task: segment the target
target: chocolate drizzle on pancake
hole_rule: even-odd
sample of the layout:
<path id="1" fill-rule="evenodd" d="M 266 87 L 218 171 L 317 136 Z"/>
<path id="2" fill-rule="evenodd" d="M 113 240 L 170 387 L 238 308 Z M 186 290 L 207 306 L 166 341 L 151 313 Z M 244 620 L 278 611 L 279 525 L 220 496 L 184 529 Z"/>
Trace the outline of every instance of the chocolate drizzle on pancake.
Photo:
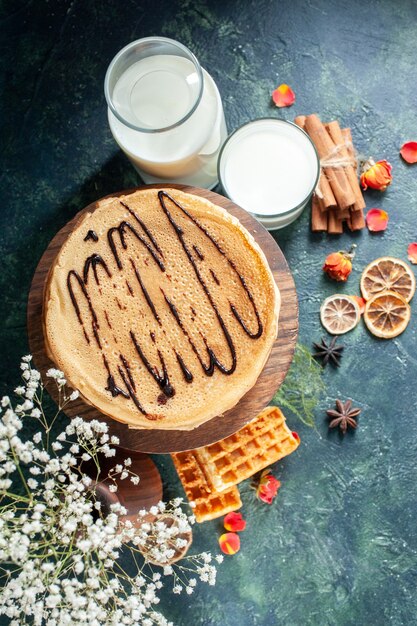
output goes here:
<path id="1" fill-rule="evenodd" d="M 193 245 L 193 248 L 195 252 L 200 260 L 204 260 L 204 256 L 197 246 L 195 245 Z"/>
<path id="2" fill-rule="evenodd" d="M 87 343 L 91 346 L 91 333 L 103 357 L 104 366 L 107 373 L 105 388 L 113 397 L 120 396 L 132 400 L 139 411 L 149 420 L 159 419 L 163 416 L 148 414 L 139 400 L 140 386 L 135 362 L 133 368 L 121 352 L 118 357 L 119 363 L 112 372 L 103 347 L 108 342 L 100 340 L 98 315 L 93 306 L 93 289 L 101 292 L 100 281 L 105 281 L 130 267 L 133 272 L 133 283 L 124 278 L 130 296 L 140 295 L 141 306 L 148 310 L 164 335 L 163 322 L 170 315 L 174 320 L 185 343 L 197 359 L 205 376 L 212 376 L 216 369 L 224 375 L 230 376 L 235 372 L 237 365 L 236 349 L 231 333 L 211 291 L 210 285 L 220 285 L 220 281 L 214 270 L 204 263 L 207 252 L 204 245 L 189 244 L 182 222 L 190 223 L 203 234 L 203 241 L 225 259 L 237 279 L 234 284 L 238 284 L 246 295 L 252 310 L 252 322 L 245 321 L 233 302 L 227 301 L 231 312 L 245 334 L 253 340 L 260 338 L 263 332 L 263 325 L 252 293 L 244 277 L 238 270 L 234 262 L 207 229 L 167 192 L 162 190 L 158 192 L 159 205 L 175 235 L 196 279 L 204 293 L 203 300 L 212 310 L 228 350 L 212 346 L 203 332 L 197 330 L 193 337 L 189 323 L 198 320 L 198 307 L 191 307 L 192 318 L 188 312 L 181 311 L 171 297 L 160 287 L 162 298 L 151 297 L 138 263 L 138 258 L 147 266 L 152 263 L 166 278 L 171 277 L 166 272 L 168 263 L 157 240 L 143 221 L 125 202 L 119 202 L 129 214 L 118 224 L 107 231 L 107 242 L 116 266 L 110 265 L 96 252 L 85 258 L 82 278 L 74 268 L 68 272 L 67 283 L 70 298 Z M 152 348 L 141 346 L 140 321 L 140 310 L 145 310 L 138 308 L 138 327 L 126 329 L 134 352 L 145 370 L 143 374 L 151 376 L 159 388 L 155 398 L 157 404 L 163 405 L 175 395 L 175 378 L 180 374 L 186 383 L 192 383 L 195 375 L 186 362 L 190 359 L 165 342 L 157 345 L 155 332 L 151 331 Z M 173 370 L 169 372 L 162 350 L 172 350 L 176 359 Z M 88 315 L 81 313 L 80 303 L 83 299 L 88 305 Z M 108 311 L 104 310 L 107 327 L 113 329 Z M 93 231 L 89 231 L 85 239 L 99 240 Z M 97 287 L 89 284 L 89 276 L 92 271 Z M 114 299 L 120 310 L 126 310 L 115 294 Z M 208 272 L 211 277 L 207 283 L 205 276 Z M 180 215 L 180 222 L 173 209 Z"/>
<path id="3" fill-rule="evenodd" d="M 107 264 L 99 254 L 93 254 L 87 258 L 84 265 L 83 275 L 85 286 L 88 282 L 88 277 L 89 269 L 92 268 L 97 285 L 100 284 L 97 270 L 97 266 L 101 265 L 107 274 L 110 279 L 112 275 L 108 268 Z"/>
<path id="4" fill-rule="evenodd" d="M 214 281 L 217 285 L 220 285 L 220 282 L 215 272 L 211 269 L 210 268 L 210 273 Z"/>
<path id="5" fill-rule="evenodd" d="M 95 231 L 91 230 L 89 230 L 84 238 L 85 243 L 86 242 L 90 240 L 96 242 L 100 239 L 99 238 Z"/>

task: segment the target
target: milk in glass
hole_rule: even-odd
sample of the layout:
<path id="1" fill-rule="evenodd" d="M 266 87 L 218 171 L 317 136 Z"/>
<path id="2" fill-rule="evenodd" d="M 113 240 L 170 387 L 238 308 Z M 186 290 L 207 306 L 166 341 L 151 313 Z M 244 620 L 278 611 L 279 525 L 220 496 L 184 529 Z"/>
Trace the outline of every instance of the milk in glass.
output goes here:
<path id="1" fill-rule="evenodd" d="M 272 118 L 257 119 L 243 126 L 230 136 L 222 151 L 219 167 L 222 185 L 227 195 L 236 203 L 256 216 L 261 223 L 269 229 L 282 228 L 296 219 L 301 213 L 308 201 L 317 183 L 319 171 L 318 157 L 310 139 L 299 127 L 286 121 Z"/>
<path id="2" fill-rule="evenodd" d="M 169 181 L 210 188 L 217 184 L 217 160 L 220 149 L 227 133 L 221 99 L 216 84 L 208 73 L 203 69 L 204 85 L 200 100 L 193 112 L 189 115 L 201 92 L 201 83 L 194 64 L 191 60 L 180 56 L 165 54 L 155 54 L 131 64 L 121 75 L 114 86 L 112 97 L 113 106 L 125 124 L 109 109 L 108 113 L 110 126 L 114 138 L 130 159 L 146 183 Z"/>

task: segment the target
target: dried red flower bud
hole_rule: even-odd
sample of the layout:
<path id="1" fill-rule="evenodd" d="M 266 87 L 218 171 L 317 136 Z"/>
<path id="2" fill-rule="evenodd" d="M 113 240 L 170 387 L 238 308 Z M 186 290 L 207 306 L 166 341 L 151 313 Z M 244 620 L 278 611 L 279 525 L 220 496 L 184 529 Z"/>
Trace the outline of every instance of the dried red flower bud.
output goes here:
<path id="1" fill-rule="evenodd" d="M 256 494 L 259 500 L 263 502 L 271 505 L 274 500 L 281 485 L 280 481 L 275 478 L 268 470 L 264 470 L 261 475 L 258 486 L 256 490 Z"/>
<path id="2" fill-rule="evenodd" d="M 225 529 L 229 531 L 235 532 L 239 532 L 245 530 L 246 526 L 246 521 L 243 519 L 241 514 L 236 512 L 231 512 L 225 516 L 223 524 Z"/>
<path id="3" fill-rule="evenodd" d="M 386 160 L 382 160 L 375 163 L 373 159 L 369 159 L 362 167 L 362 173 L 360 179 L 363 189 L 366 190 L 369 186 L 369 188 L 381 191 L 385 191 L 392 181 L 392 166 Z"/>
<path id="4" fill-rule="evenodd" d="M 334 252 L 327 256 L 322 269 L 331 279 L 338 281 L 346 281 L 352 270 L 352 260 L 354 255 L 353 249 L 357 246 L 353 245 L 349 252 L 343 251 Z"/>

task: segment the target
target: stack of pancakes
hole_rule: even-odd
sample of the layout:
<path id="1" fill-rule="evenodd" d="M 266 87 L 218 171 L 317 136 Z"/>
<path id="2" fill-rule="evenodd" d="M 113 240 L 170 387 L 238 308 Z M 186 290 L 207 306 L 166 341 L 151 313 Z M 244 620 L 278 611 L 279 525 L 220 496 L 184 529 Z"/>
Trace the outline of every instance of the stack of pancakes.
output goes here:
<path id="1" fill-rule="evenodd" d="M 233 407 L 255 383 L 265 364 L 277 334 L 279 294 L 264 254 L 241 223 L 224 210 L 201 197 L 168 188 L 163 190 L 147 189 L 99 201 L 93 211 L 83 215 L 59 252 L 50 271 L 44 300 L 44 328 L 48 355 L 65 374 L 71 386 L 79 390 L 85 401 L 115 419 L 138 428 L 190 430 Z"/>

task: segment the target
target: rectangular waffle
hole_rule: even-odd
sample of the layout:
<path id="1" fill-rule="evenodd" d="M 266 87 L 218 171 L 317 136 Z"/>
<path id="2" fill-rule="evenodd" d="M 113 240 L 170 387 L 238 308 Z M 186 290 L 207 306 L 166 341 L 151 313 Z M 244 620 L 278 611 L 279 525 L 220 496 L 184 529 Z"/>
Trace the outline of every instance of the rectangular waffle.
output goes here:
<path id="1" fill-rule="evenodd" d="M 203 470 L 197 461 L 193 451 L 179 452 L 171 455 L 180 479 L 182 483 L 188 499 L 193 505 L 193 511 L 197 522 L 202 522 L 217 518 L 222 516 L 241 507 L 242 505 L 238 489 L 234 486 L 219 493 L 208 484 L 206 476 Z"/>
<path id="2" fill-rule="evenodd" d="M 221 441 L 192 451 L 195 457 L 195 461 L 204 475 L 209 486 L 213 491 L 222 492 L 237 484 L 293 452 L 299 446 L 299 438 L 293 435 L 286 424 L 284 415 L 279 408 L 271 406 L 266 408 L 251 422 L 235 433 Z"/>

